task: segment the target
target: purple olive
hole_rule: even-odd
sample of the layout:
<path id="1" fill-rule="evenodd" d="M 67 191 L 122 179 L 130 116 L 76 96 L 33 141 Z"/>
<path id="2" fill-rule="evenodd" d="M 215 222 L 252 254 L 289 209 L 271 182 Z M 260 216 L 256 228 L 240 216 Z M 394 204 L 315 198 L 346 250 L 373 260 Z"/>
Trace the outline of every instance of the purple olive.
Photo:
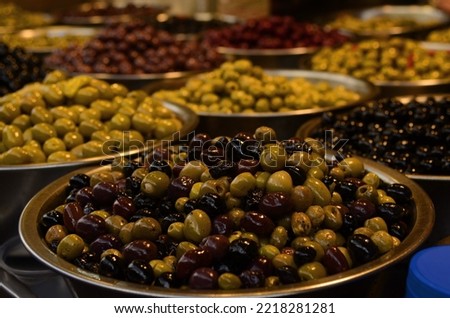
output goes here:
<path id="1" fill-rule="evenodd" d="M 274 268 L 271 260 L 265 256 L 258 256 L 257 258 L 252 261 L 250 266 L 249 269 L 252 270 L 256 270 L 261 271 L 264 275 L 266 277 L 270 276 L 273 274 Z"/>
<path id="2" fill-rule="evenodd" d="M 339 248 L 335 247 L 331 247 L 326 250 L 323 259 L 322 257 L 322 262 L 326 269 L 328 274 L 334 274 L 342 272 L 347 270 L 350 268 L 348 262 L 346 258 Z"/>
<path id="3" fill-rule="evenodd" d="M 104 234 L 107 232 L 105 220 L 101 217 L 97 215 L 93 214 L 89 214 L 83 216 L 77 221 L 75 229 L 75 233 L 82 237 L 85 242 L 90 243 L 99 236 Z"/>
<path id="4" fill-rule="evenodd" d="M 172 180 L 168 188 L 168 197 L 174 200 L 181 197 L 188 197 L 192 187 L 195 182 L 191 177 L 187 176 L 182 176 L 172 179 Z"/>
<path id="5" fill-rule="evenodd" d="M 112 213 L 116 215 L 119 215 L 128 220 L 135 214 L 136 210 L 135 205 L 132 199 L 128 197 L 122 196 L 120 196 L 113 202 L 112 207 Z"/>
<path id="6" fill-rule="evenodd" d="M 141 259 L 133 259 L 128 265 L 125 271 L 125 273 L 127 280 L 135 283 L 146 284 L 151 284 L 154 279 L 154 274 L 153 270 L 148 261 Z"/>
<path id="7" fill-rule="evenodd" d="M 208 249 L 213 257 L 214 260 L 221 260 L 226 254 L 228 250 L 229 244 L 230 244 L 228 239 L 227 236 L 218 234 L 214 234 L 206 237 L 200 242 L 199 246 L 204 249 Z"/>
<path id="8" fill-rule="evenodd" d="M 192 249 L 194 250 L 189 250 L 183 254 L 177 262 L 175 274 L 177 279 L 184 280 L 188 280 L 193 271 L 198 268 L 203 267 L 207 267 L 211 266 L 213 259 L 211 252 L 207 249 Z"/>
<path id="9" fill-rule="evenodd" d="M 118 237 L 112 234 L 103 234 L 90 243 L 89 248 L 92 252 L 93 252 L 99 257 L 105 250 L 110 249 L 115 249 L 120 250 L 122 247 L 122 243 Z"/>
<path id="10" fill-rule="evenodd" d="M 245 231 L 254 233 L 260 236 L 268 236 L 274 231 L 275 225 L 273 221 L 266 215 L 261 213 L 255 212 L 247 212 L 241 220 L 240 223 L 240 227 Z"/>
<path id="11" fill-rule="evenodd" d="M 75 199 L 81 206 L 82 207 L 84 207 L 86 204 L 91 203 L 94 201 L 93 191 L 92 187 L 83 187 L 76 192 Z"/>
<path id="12" fill-rule="evenodd" d="M 355 200 L 350 204 L 349 209 L 351 214 L 353 214 L 359 224 L 361 224 L 366 220 L 375 216 L 377 209 L 374 203 L 373 203 L 369 200 L 364 198 L 360 198 L 360 199 Z"/>
<path id="13" fill-rule="evenodd" d="M 93 186 L 93 195 L 96 202 L 99 206 L 104 207 L 111 207 L 111 206 L 115 200 L 116 200 L 118 191 L 117 192 L 117 187 L 114 183 L 108 182 L 100 182 Z"/>
<path id="14" fill-rule="evenodd" d="M 223 214 L 224 215 L 219 215 L 213 219 L 212 226 L 212 233 L 214 234 L 229 235 L 235 230 L 235 225 L 233 221 L 227 215 Z"/>
<path id="15" fill-rule="evenodd" d="M 259 204 L 259 212 L 266 215 L 272 219 L 278 219 L 290 213 L 291 212 L 292 204 L 289 196 L 284 193 L 280 192 L 272 192 L 264 195 L 261 200 Z"/>
<path id="16" fill-rule="evenodd" d="M 240 279 L 242 283 L 242 287 L 245 288 L 259 288 L 264 287 L 265 281 L 265 277 L 262 271 L 256 270 L 244 270 L 239 276 Z"/>
<path id="17" fill-rule="evenodd" d="M 218 288 L 218 273 L 214 269 L 207 267 L 201 267 L 194 270 L 189 279 L 188 283 L 190 288 L 195 289 L 201 289 L 210 290 Z"/>
<path id="18" fill-rule="evenodd" d="M 75 232 L 75 228 L 77 223 L 80 218 L 84 216 L 84 213 L 82 208 L 80 204 L 76 202 L 69 202 L 71 203 L 67 203 L 64 207 L 63 216 L 64 225 L 68 230 L 70 232 Z"/>
<path id="19" fill-rule="evenodd" d="M 152 260 L 157 258 L 158 254 L 157 248 L 156 244 L 148 240 L 134 240 L 124 246 L 122 252 L 125 262 L 129 263 L 134 260 L 139 259 L 144 260 L 148 262 Z"/>

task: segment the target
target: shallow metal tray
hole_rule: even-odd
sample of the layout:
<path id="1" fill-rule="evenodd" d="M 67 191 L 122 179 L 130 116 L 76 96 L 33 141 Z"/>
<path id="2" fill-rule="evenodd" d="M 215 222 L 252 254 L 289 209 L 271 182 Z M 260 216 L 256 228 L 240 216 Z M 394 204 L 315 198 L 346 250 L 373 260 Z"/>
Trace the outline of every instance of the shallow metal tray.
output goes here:
<path id="1" fill-rule="evenodd" d="M 384 272 L 390 267 L 404 260 L 420 247 L 426 240 L 431 231 L 434 221 L 434 210 L 432 202 L 426 193 L 414 182 L 403 175 L 385 166 L 366 159 L 361 158 L 367 170 L 376 173 L 383 180 L 388 183 L 403 183 L 412 189 L 414 203 L 412 223 L 410 233 L 398 247 L 372 261 L 344 272 L 312 281 L 279 286 L 272 288 L 265 288 L 243 289 L 233 291 L 219 290 L 203 290 L 171 289 L 137 284 L 105 277 L 83 270 L 60 258 L 49 249 L 39 233 L 37 225 L 42 214 L 63 202 L 65 195 L 65 188 L 72 173 L 61 178 L 44 188 L 32 198 L 23 211 L 20 220 L 19 231 L 22 242 L 32 255 L 52 269 L 78 282 L 82 283 L 89 289 L 95 287 L 124 295 L 132 295 L 166 297 L 272 297 L 302 295 L 307 296 L 316 292 L 328 292 L 334 289 L 334 297 L 342 295 L 342 290 L 354 283 L 363 280 L 376 274 Z M 90 174 L 101 171 L 110 167 L 104 167 L 93 170 L 83 169 L 82 172 Z"/>

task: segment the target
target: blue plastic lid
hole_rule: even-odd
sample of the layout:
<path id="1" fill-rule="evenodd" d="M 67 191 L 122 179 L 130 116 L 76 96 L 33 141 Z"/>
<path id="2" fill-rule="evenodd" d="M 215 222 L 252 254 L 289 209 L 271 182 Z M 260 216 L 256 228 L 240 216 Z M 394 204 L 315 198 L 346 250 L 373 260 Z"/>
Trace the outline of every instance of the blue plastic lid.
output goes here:
<path id="1" fill-rule="evenodd" d="M 406 285 L 406 297 L 438 298 L 443 297 L 450 297 L 450 245 L 445 245 L 443 246 L 438 246 L 425 249 L 417 253 L 413 256 L 409 265 L 409 268 Z"/>

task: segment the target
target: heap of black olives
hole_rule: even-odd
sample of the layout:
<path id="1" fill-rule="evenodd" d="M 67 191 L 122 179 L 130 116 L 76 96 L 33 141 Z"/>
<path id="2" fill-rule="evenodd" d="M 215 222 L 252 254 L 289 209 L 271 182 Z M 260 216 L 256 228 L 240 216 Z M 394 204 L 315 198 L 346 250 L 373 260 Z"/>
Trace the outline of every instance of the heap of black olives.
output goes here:
<path id="1" fill-rule="evenodd" d="M 243 288 L 261 288 L 303 282 L 342 272 L 372 260 L 396 248 L 408 234 L 411 223 L 412 192 L 404 184 L 387 184 L 374 173 L 366 170 L 362 161 L 352 157 L 344 157 L 330 164 L 323 159 L 323 150 L 316 140 L 293 138 L 277 142 L 275 131 L 268 127 L 260 127 L 253 133 L 240 133 L 234 136 L 218 136 L 214 138 L 198 132 L 187 142 L 175 146 L 157 147 L 137 160 L 116 159 L 110 167 L 92 174 L 78 174 L 71 177 L 66 189 L 66 200 L 41 216 L 39 229 L 50 249 L 60 257 L 86 270 L 105 276 L 136 283 L 167 288 L 211 289 L 231 290 Z"/>
<path id="2" fill-rule="evenodd" d="M 0 42 L 0 96 L 16 91 L 29 83 L 39 81 L 43 79 L 46 73 L 43 67 L 43 63 L 41 58 L 34 54 L 26 52 L 23 48 L 19 47 L 10 48 L 7 44 Z"/>
<path id="3" fill-rule="evenodd" d="M 345 148 L 346 152 L 372 159 L 383 163 L 402 172 L 414 174 L 445 175 L 450 175 L 450 150 L 449 146 L 450 140 L 450 97 L 439 97 L 427 96 L 429 97 L 404 99 L 394 98 L 384 99 L 354 109 L 348 113 L 335 114 L 325 113 L 322 118 L 322 124 L 311 136 L 317 139 L 324 139 L 324 130 L 332 130 L 334 139 L 350 139 Z"/>

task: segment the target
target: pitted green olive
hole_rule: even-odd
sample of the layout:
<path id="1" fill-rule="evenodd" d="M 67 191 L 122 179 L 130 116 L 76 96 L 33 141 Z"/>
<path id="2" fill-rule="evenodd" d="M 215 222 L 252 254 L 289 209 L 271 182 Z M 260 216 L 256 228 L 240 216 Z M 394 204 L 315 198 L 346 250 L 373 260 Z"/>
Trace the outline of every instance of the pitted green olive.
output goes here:
<path id="1" fill-rule="evenodd" d="M 162 197 L 166 192 L 169 186 L 170 182 L 168 175 L 160 171 L 152 171 L 145 176 L 141 183 L 141 191 L 148 196 L 156 198 Z"/>

